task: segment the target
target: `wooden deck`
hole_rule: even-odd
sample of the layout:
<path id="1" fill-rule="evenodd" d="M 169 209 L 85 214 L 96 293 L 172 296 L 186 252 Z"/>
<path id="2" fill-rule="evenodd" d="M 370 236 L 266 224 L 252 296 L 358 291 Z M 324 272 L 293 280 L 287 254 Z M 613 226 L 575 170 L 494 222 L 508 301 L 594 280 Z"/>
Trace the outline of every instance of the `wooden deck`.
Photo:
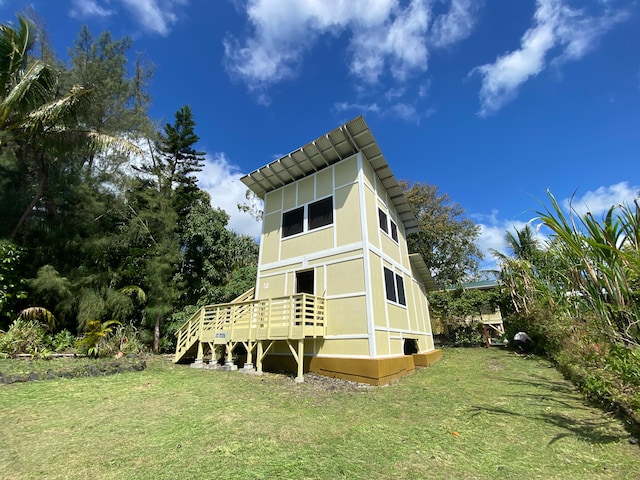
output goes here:
<path id="1" fill-rule="evenodd" d="M 252 352 L 256 346 L 257 367 L 260 372 L 262 359 L 275 341 L 285 340 L 299 365 L 299 378 L 301 374 L 304 338 L 324 337 L 326 333 L 326 323 L 325 298 L 303 294 L 268 299 L 254 300 L 247 300 L 248 293 L 229 303 L 206 306 L 199 309 L 176 333 L 177 343 L 174 361 L 176 363 L 195 356 L 196 362 L 203 360 L 203 345 L 208 345 L 213 350 L 216 345 L 225 345 L 228 353 L 227 358 L 231 358 L 231 351 L 236 344 L 243 343 L 248 353 L 248 363 L 251 364 Z M 297 348 L 291 343 L 297 339 Z M 262 342 L 267 342 L 266 350 Z"/>

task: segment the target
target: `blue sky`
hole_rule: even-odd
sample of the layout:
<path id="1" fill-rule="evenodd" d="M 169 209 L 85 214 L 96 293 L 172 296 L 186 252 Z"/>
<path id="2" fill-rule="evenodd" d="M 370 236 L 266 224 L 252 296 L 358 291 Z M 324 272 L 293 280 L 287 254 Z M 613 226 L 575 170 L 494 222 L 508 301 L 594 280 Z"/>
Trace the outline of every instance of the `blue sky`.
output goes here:
<path id="1" fill-rule="evenodd" d="M 163 124 L 185 103 L 194 111 L 201 148 L 207 152 L 207 165 L 200 177 L 201 186 L 211 192 L 214 205 L 223 207 L 231 216 L 230 227 L 241 233 L 259 235 L 260 225 L 234 207 L 244 199 L 245 188 L 237 178 L 301 146 L 362 113 L 398 179 L 437 185 L 441 193 L 450 195 L 482 229 L 480 247 L 487 253 L 490 247 L 503 251 L 506 230 L 523 227 L 545 205 L 547 188 L 563 203 L 573 195 L 577 210 L 600 214 L 612 204 L 631 202 L 640 190 L 638 159 L 640 152 L 640 5 L 634 0 L 126 0 L 0 0 L 1 21 L 15 21 L 15 14 L 31 6 L 44 23 L 52 46 L 63 61 L 84 23 L 95 36 L 108 29 L 114 38 L 129 36 L 133 39 L 132 57 L 139 51 L 156 66 L 150 90 L 153 100 L 150 115 Z M 492 267 L 493 259 L 488 255 L 484 267 Z"/>

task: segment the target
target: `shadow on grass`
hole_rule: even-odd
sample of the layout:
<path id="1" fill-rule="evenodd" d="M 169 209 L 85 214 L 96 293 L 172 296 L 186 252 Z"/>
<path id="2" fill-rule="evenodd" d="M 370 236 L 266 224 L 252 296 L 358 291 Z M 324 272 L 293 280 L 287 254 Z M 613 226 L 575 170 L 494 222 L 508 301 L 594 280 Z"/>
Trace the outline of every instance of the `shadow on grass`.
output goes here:
<path id="1" fill-rule="evenodd" d="M 628 435 L 616 434 L 606 431 L 618 423 L 612 419 L 596 420 L 578 419 L 558 413 L 548 412 L 533 415 L 520 413 L 515 411 L 503 408 L 482 406 L 475 406 L 470 409 L 476 415 L 483 413 L 516 417 L 526 419 L 529 421 L 546 423 L 565 431 L 557 434 L 549 441 L 548 446 L 564 438 L 568 437 L 575 436 L 581 440 L 594 444 L 603 444 L 619 442 L 628 438 Z"/>
<path id="2" fill-rule="evenodd" d="M 549 441 L 548 446 L 566 437 L 574 436 L 584 441 L 594 444 L 603 444 L 617 442 L 627 439 L 628 435 L 617 433 L 612 433 L 611 427 L 618 425 L 618 420 L 614 416 L 596 419 L 577 418 L 574 416 L 562 413 L 542 410 L 549 409 L 552 404 L 554 409 L 561 409 L 573 412 L 577 412 L 590 410 L 585 399 L 570 382 L 550 380 L 541 375 L 527 374 L 527 377 L 509 378 L 502 377 L 495 380 L 505 384 L 505 397 L 523 400 L 537 412 L 532 413 L 491 406 L 475 406 L 471 408 L 473 416 L 483 413 L 523 418 L 533 422 L 546 423 L 564 431 L 556 435 Z M 540 393 L 526 393 L 528 388 L 540 391 Z M 635 432 L 629 429 L 627 424 L 627 432 L 633 435 Z M 508 393 L 513 389 L 515 393 Z"/>

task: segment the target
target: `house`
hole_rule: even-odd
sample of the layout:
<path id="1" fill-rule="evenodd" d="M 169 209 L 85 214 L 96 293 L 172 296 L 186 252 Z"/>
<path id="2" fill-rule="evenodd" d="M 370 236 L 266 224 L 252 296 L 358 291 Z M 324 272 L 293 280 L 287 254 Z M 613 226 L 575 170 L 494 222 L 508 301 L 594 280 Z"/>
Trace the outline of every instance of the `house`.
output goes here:
<path id="1" fill-rule="evenodd" d="M 264 208 L 257 280 L 253 291 L 229 304 L 205 307 L 180 329 L 175 361 L 180 361 L 190 353 L 201 361 L 204 345 L 225 344 L 228 359 L 238 345 L 246 354 L 249 368 L 255 356 L 257 370 L 270 369 L 297 370 L 297 380 L 302 381 L 304 371 L 376 385 L 385 384 L 438 360 L 442 353 L 434 347 L 426 291 L 436 286 L 421 256 L 407 251 L 406 235 L 418 229 L 418 224 L 393 173 L 363 118 L 359 117 L 243 177 L 242 182 L 264 201 Z"/>
<path id="2" fill-rule="evenodd" d="M 487 347 L 491 345 L 506 345 L 504 337 L 505 333 L 502 314 L 499 305 L 485 303 L 474 307 L 475 311 L 466 315 L 463 322 L 468 326 L 481 325 L 483 331 L 485 343 Z M 459 286 L 445 288 L 445 290 L 453 292 L 464 290 L 499 291 L 501 286 L 499 281 L 495 280 L 482 280 L 478 281 L 464 283 Z M 432 326 L 436 337 L 440 334 L 450 335 L 451 333 L 443 320 L 438 315 L 438 311 L 432 312 Z"/>

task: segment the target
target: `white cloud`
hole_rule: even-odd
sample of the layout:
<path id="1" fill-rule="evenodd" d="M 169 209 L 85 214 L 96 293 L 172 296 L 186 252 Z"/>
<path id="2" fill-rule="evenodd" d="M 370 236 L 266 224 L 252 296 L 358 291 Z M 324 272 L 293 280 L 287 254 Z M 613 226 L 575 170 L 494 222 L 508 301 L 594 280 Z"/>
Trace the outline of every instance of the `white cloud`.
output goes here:
<path id="1" fill-rule="evenodd" d="M 115 14 L 113 10 L 100 6 L 96 0 L 72 0 L 72 7 L 70 11 L 70 16 L 77 18 L 100 17 L 106 17 Z"/>
<path id="2" fill-rule="evenodd" d="M 450 6 L 449 10 L 446 14 L 439 16 L 434 22 L 430 34 L 430 43 L 436 47 L 447 47 L 464 39 L 470 35 L 475 25 L 475 15 L 480 3 L 476 0 L 452 0 Z"/>
<path id="3" fill-rule="evenodd" d="M 500 268 L 498 259 L 491 252 L 494 250 L 503 254 L 509 255 L 506 239 L 506 235 L 508 231 L 514 232 L 522 230 L 527 224 L 531 225 L 532 220 L 527 222 L 518 220 L 504 219 L 499 218 L 499 212 L 495 210 L 489 215 L 472 215 L 477 226 L 480 226 L 480 232 L 477 242 L 477 246 L 484 255 L 484 259 L 481 265 L 481 270 L 499 270 Z M 545 239 L 538 231 L 537 226 L 532 226 L 542 245 Z"/>
<path id="4" fill-rule="evenodd" d="M 186 4 L 186 0 L 120 0 L 128 10 L 130 10 L 134 18 L 138 19 L 146 32 L 155 33 L 164 36 L 168 35 L 172 26 L 177 20 L 177 15 L 173 12 L 176 6 Z"/>
<path id="5" fill-rule="evenodd" d="M 130 12 L 135 21 L 140 23 L 144 31 L 165 36 L 169 34 L 172 26 L 176 23 L 178 17 L 175 12 L 176 7 L 187 4 L 187 0 L 118 0 L 119 3 Z M 102 17 L 112 16 L 117 13 L 114 0 L 73 0 L 70 16 L 79 18 Z"/>
<path id="6" fill-rule="evenodd" d="M 261 222 L 256 221 L 247 213 L 239 211 L 237 207 L 238 203 L 247 203 L 245 196 L 247 188 L 239 179 L 243 176 L 235 165 L 231 164 L 222 152 L 211 156 L 207 156 L 205 165 L 202 171 L 197 174 L 199 187 L 210 194 L 212 206 L 222 208 L 230 217 L 228 228 L 239 234 L 248 235 L 255 239 L 259 238 L 261 231 Z"/>
<path id="7" fill-rule="evenodd" d="M 372 84 L 388 76 L 397 82 L 403 82 L 412 76 L 427 71 L 429 52 L 429 26 L 432 19 L 432 2 L 428 0 L 413 0 L 402 6 L 399 0 L 248 0 L 246 12 L 254 33 L 242 42 L 230 35 L 224 40 L 226 68 L 229 74 L 245 82 L 251 91 L 263 91 L 272 85 L 294 77 L 301 65 L 304 56 L 322 35 L 335 36 L 347 33 L 349 37 L 347 51 L 350 55 L 349 72 L 359 80 Z M 473 25 L 472 15 L 476 8 L 471 0 L 442 0 L 450 3 L 449 11 L 434 20 L 433 46 L 437 47 L 451 44 L 467 36 Z"/>
<path id="8" fill-rule="evenodd" d="M 334 110 L 339 113 L 345 111 L 352 110 L 356 110 L 362 113 L 369 112 L 373 112 L 377 113 L 381 110 L 377 103 L 368 104 L 360 103 L 336 102 L 334 105 Z"/>
<path id="9" fill-rule="evenodd" d="M 584 194 L 580 196 L 575 195 L 573 198 L 567 198 L 559 202 L 567 212 L 571 204 L 576 214 L 582 216 L 590 211 L 596 218 L 607 212 L 611 207 L 621 204 L 631 205 L 634 199 L 640 197 L 640 186 L 630 186 L 628 182 L 624 181 L 622 182 L 608 186 L 602 186 L 593 191 L 588 191 Z"/>
<path id="10" fill-rule="evenodd" d="M 498 57 L 494 63 L 476 67 L 471 73 L 479 73 L 482 77 L 482 84 L 480 92 L 480 115 L 485 116 L 498 110 L 515 97 L 520 86 L 529 79 L 543 71 L 548 65 L 547 57 L 557 50 L 561 52 L 550 62 L 557 64 L 570 60 L 580 59 L 590 50 L 601 35 L 626 16 L 623 12 L 611 13 L 607 10 L 600 16 L 589 16 L 582 10 L 572 9 L 562 0 L 537 0 L 533 26 L 526 31 L 522 37 L 519 49 Z"/>

